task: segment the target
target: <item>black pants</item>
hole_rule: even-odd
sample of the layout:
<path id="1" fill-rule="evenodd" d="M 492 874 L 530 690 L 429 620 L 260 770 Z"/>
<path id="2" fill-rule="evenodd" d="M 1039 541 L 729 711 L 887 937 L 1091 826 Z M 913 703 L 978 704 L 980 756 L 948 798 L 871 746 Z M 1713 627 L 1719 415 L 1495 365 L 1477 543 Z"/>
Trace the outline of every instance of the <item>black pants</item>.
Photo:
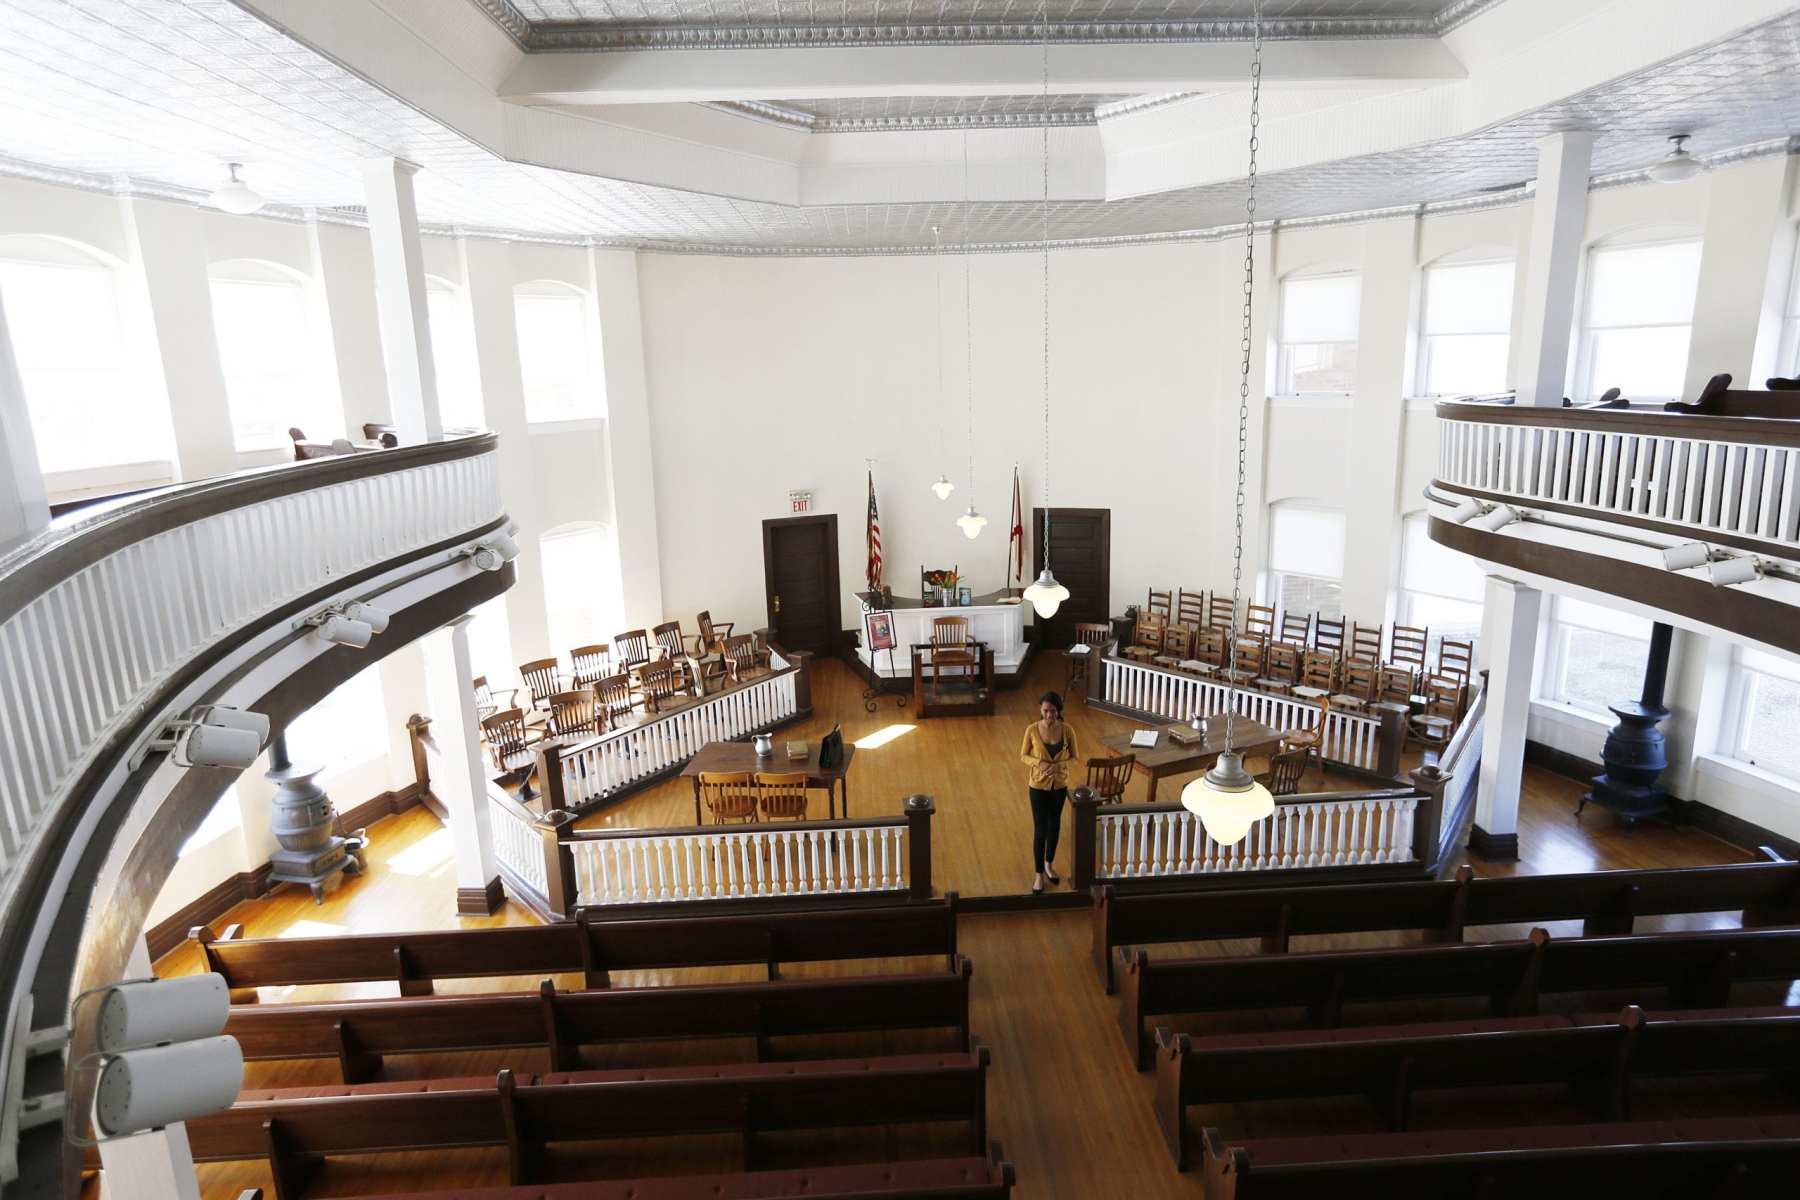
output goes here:
<path id="1" fill-rule="evenodd" d="M 1061 815 L 1067 795 L 1067 788 L 1048 790 L 1029 788 L 1033 824 L 1033 840 L 1032 844 L 1035 871 L 1042 874 L 1046 863 L 1054 859 L 1060 837 Z"/>

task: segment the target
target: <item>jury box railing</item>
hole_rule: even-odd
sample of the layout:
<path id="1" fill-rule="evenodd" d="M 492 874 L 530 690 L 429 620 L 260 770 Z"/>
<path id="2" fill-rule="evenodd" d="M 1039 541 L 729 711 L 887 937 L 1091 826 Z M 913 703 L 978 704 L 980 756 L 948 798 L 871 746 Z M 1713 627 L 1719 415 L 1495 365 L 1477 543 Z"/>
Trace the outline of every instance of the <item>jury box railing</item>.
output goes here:
<path id="1" fill-rule="evenodd" d="M 1149 721 L 1189 721 L 1195 716 L 1210 718 L 1231 711 L 1280 731 L 1314 730 L 1324 720 L 1320 751 L 1325 761 L 1373 773 L 1388 779 L 1397 778 L 1405 731 L 1405 714 L 1388 708 L 1373 716 L 1334 708 L 1323 711 L 1317 702 L 1235 687 L 1218 680 L 1154 664 L 1113 657 L 1109 647 L 1100 649 L 1087 703 L 1128 716 Z"/>
<path id="2" fill-rule="evenodd" d="M 1463 492 L 1581 516 L 1611 518 L 1630 525 L 1794 558 L 1800 550 L 1800 421 L 1620 410 L 1539 408 L 1446 402 L 1438 404 L 1440 446 L 1437 482 Z"/>

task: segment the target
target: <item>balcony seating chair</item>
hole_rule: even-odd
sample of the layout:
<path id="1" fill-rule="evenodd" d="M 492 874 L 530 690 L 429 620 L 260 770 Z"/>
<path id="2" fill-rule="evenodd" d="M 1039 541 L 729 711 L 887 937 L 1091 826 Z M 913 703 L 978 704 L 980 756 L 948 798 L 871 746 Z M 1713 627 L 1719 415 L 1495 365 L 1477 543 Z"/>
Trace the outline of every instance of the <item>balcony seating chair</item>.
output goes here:
<path id="1" fill-rule="evenodd" d="M 1123 801 L 1126 788 L 1130 781 L 1135 767 L 1135 755 L 1097 757 L 1087 759 L 1086 786 L 1093 790 L 1101 803 L 1118 803 Z"/>

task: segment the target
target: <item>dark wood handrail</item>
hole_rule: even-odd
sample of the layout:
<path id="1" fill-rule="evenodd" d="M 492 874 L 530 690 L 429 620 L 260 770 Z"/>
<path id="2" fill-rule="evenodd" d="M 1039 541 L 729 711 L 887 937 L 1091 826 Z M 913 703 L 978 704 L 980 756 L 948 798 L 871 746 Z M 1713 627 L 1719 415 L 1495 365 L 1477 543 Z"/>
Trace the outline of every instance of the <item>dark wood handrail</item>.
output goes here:
<path id="1" fill-rule="evenodd" d="M 166 487 L 82 509 L 52 523 L 47 530 L 0 556 L 0 623 L 5 621 L 50 587 L 124 547 L 202 519 L 278 497 L 293 495 L 340 483 L 483 455 L 497 448 L 497 434 L 485 433 L 451 436 L 441 441 L 363 454 L 277 464 Z"/>
<path id="2" fill-rule="evenodd" d="M 1537 427 L 1599 433 L 1634 435 L 1800 448 L 1800 421 L 1773 418 L 1712 416 L 1623 409 L 1552 408 L 1531 406 L 1506 406 L 1443 400 L 1436 405 L 1437 416 L 1444 420 Z"/>

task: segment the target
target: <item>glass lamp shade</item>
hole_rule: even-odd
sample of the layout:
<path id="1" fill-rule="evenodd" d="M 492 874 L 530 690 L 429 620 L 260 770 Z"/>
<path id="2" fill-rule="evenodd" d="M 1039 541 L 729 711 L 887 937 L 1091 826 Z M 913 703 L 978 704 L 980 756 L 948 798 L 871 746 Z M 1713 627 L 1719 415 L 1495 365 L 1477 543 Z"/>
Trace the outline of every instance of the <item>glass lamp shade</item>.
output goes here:
<path id="1" fill-rule="evenodd" d="M 247 215 L 258 211 L 264 204 L 264 199 L 238 178 L 239 164 L 229 164 L 230 181 L 214 191 L 208 196 L 208 203 L 220 211 L 235 215 Z"/>
<path id="2" fill-rule="evenodd" d="M 973 540 L 977 538 L 987 523 L 987 519 L 976 511 L 972 504 L 965 513 L 955 521 L 963 532 L 966 538 Z"/>
<path id="3" fill-rule="evenodd" d="M 1679 139 L 1672 139 L 1677 143 L 1667 156 L 1647 169 L 1646 174 L 1654 181 L 1664 183 L 1676 183 L 1690 179 L 1704 172 L 1707 168 L 1682 147 Z"/>
<path id="4" fill-rule="evenodd" d="M 1069 599 L 1070 591 L 1057 581 L 1047 565 L 1037 579 L 1024 590 L 1023 596 L 1033 607 L 1038 616 L 1048 618 L 1054 616 L 1063 601 Z"/>
<path id="5" fill-rule="evenodd" d="M 936 481 L 931 485 L 931 489 L 936 495 L 938 499 L 943 500 L 947 499 L 954 489 L 954 484 L 944 475 L 940 475 Z"/>
<path id="6" fill-rule="evenodd" d="M 1275 810 L 1274 800 L 1270 792 L 1243 769 L 1241 753 L 1226 750 L 1207 774 L 1183 787 L 1181 804 L 1199 818 L 1208 836 L 1220 844 L 1231 845 L 1242 841 L 1255 823 L 1270 816 Z"/>

